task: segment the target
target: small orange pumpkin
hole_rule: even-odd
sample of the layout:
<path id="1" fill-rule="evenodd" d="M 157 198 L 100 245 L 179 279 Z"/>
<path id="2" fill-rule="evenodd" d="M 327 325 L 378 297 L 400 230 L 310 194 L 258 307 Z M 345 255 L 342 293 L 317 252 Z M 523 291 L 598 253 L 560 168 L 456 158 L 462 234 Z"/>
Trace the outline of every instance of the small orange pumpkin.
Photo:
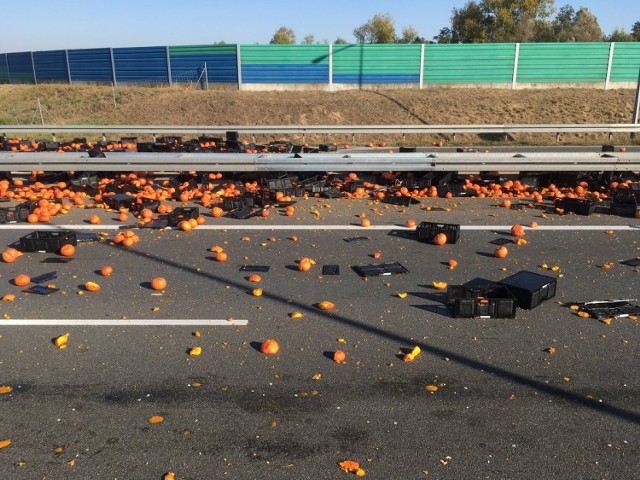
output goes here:
<path id="1" fill-rule="evenodd" d="M 74 255 L 76 250 L 74 246 L 70 244 L 66 244 L 61 247 L 60 252 L 61 256 L 69 257 Z"/>
<path id="2" fill-rule="evenodd" d="M 516 224 L 511 227 L 511 233 L 512 235 L 517 237 L 521 237 L 525 235 L 525 231 L 523 226 L 519 224 Z"/>
<path id="3" fill-rule="evenodd" d="M 497 258 L 506 258 L 506 257 L 508 254 L 508 250 L 505 246 L 501 246 L 494 251 L 494 256 Z"/>
<path id="4" fill-rule="evenodd" d="M 25 286 L 32 282 L 29 276 L 25 274 L 20 274 L 15 277 L 13 281 L 16 286 Z"/>

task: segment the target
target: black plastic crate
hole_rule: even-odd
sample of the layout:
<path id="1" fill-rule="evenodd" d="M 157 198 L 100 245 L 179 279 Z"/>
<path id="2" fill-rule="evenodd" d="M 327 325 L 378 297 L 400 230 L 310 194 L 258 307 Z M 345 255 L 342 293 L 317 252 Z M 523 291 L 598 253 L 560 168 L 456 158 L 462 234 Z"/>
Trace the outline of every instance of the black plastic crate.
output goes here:
<path id="1" fill-rule="evenodd" d="M 454 318 L 515 318 L 516 314 L 517 302 L 516 298 L 507 287 L 495 284 L 489 284 L 485 285 L 452 285 L 447 288 L 447 304 Z"/>
<path id="2" fill-rule="evenodd" d="M 578 215 L 582 215 L 587 216 L 595 212 L 597 207 L 597 201 L 592 199 L 584 198 L 568 198 L 566 197 L 555 200 L 555 207 L 564 210 L 565 213 L 574 213 Z"/>
<path id="3" fill-rule="evenodd" d="M 320 144 L 319 147 L 319 151 L 322 152 L 336 152 L 338 149 L 336 145 L 328 144 Z"/>
<path id="4" fill-rule="evenodd" d="M 640 191 L 634 189 L 626 188 L 622 189 L 618 188 L 613 193 L 610 211 L 610 214 L 627 217 L 634 217 L 635 213 L 638 208 L 638 200 L 640 197 Z"/>
<path id="5" fill-rule="evenodd" d="M 278 179 L 271 179 L 267 180 L 267 187 L 269 191 L 275 191 L 289 189 L 293 188 L 292 182 L 290 178 L 282 178 Z"/>
<path id="6" fill-rule="evenodd" d="M 176 226 L 182 221 L 192 219 L 196 219 L 199 215 L 199 207 L 177 207 L 172 210 L 167 216 L 168 222 L 168 226 Z"/>
<path id="7" fill-rule="evenodd" d="M 528 271 L 520 271 L 497 283 L 506 286 L 517 299 L 518 307 L 525 309 L 531 309 L 536 307 L 545 301 L 552 298 L 556 295 L 557 283 L 557 278 Z"/>
<path id="8" fill-rule="evenodd" d="M 39 231 L 35 231 L 27 235 L 20 238 L 20 242 L 22 250 L 32 252 L 58 252 L 65 244 L 77 245 L 77 238 L 75 232 L 68 230 L 51 231 L 45 230 L 41 230 Z"/>
<path id="9" fill-rule="evenodd" d="M 417 152 L 417 147 L 413 146 L 413 147 L 406 146 L 402 146 L 400 147 L 399 148 L 399 153 L 413 153 Z"/>
<path id="10" fill-rule="evenodd" d="M 386 196 L 382 199 L 382 203 L 408 207 L 413 204 L 420 204 L 421 202 L 413 197 L 403 196 Z"/>
<path id="11" fill-rule="evenodd" d="M 426 222 L 422 222 L 416 227 L 417 240 L 431 243 L 436 236 L 441 233 L 445 234 L 447 238 L 447 243 L 455 244 L 459 240 L 460 232 L 460 224 L 450 224 Z"/>
<path id="12" fill-rule="evenodd" d="M 113 195 L 105 195 L 103 198 L 104 203 L 110 208 L 115 210 L 119 210 L 121 208 L 125 208 L 130 209 L 136 201 L 136 197 L 122 193 L 118 193 Z"/>

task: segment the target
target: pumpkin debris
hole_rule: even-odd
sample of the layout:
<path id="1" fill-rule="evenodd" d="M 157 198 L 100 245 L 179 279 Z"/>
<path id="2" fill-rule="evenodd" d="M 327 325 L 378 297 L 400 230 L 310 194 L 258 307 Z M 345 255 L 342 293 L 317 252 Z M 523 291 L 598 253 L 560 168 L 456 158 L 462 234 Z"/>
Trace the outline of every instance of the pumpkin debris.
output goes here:
<path id="1" fill-rule="evenodd" d="M 0 386 L 0 394 L 7 394 L 12 392 L 13 390 L 14 389 L 10 386 Z"/>
<path id="2" fill-rule="evenodd" d="M 156 424 L 163 423 L 164 421 L 164 417 L 159 415 L 154 415 L 150 417 L 148 421 L 151 424 Z"/>

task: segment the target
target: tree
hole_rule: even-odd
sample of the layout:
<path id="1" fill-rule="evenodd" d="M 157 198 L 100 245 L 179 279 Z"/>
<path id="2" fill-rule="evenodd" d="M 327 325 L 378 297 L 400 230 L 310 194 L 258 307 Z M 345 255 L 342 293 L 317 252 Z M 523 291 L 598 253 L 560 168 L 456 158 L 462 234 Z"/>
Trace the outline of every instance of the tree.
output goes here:
<path id="1" fill-rule="evenodd" d="M 354 29 L 353 34 L 358 43 L 375 43 L 379 44 L 388 43 L 395 43 L 396 39 L 395 26 L 393 18 L 388 14 L 376 14 L 374 17 L 364 24 Z"/>
<path id="2" fill-rule="evenodd" d="M 615 28 L 610 35 L 606 37 L 606 41 L 611 42 L 631 42 L 635 41 L 633 36 L 631 33 L 627 33 L 624 29 Z"/>
<path id="3" fill-rule="evenodd" d="M 631 33 L 635 41 L 640 41 L 640 21 L 636 21 L 638 22 L 635 22 L 633 26 L 632 25 Z"/>
<path id="4" fill-rule="evenodd" d="M 597 18 L 585 7 L 581 7 L 576 13 L 573 24 L 573 41 L 578 42 L 599 42 L 603 40 L 603 33 L 599 25 Z"/>
<path id="5" fill-rule="evenodd" d="M 344 38 L 340 37 L 338 37 L 334 42 L 334 44 L 347 44 L 347 42 Z"/>
<path id="6" fill-rule="evenodd" d="M 269 44 L 296 44 L 296 36 L 294 30 L 288 27 L 282 26 L 275 32 Z"/>
<path id="7" fill-rule="evenodd" d="M 469 0 L 463 8 L 453 8 L 449 31 L 442 29 L 439 36 L 434 37 L 441 43 L 468 43 L 529 41 L 535 38 L 536 33 L 541 30 L 541 26 L 553 12 L 554 0 Z"/>
<path id="8" fill-rule="evenodd" d="M 418 32 L 411 26 L 403 28 L 401 37 L 397 39 L 397 42 L 406 44 L 417 43 L 425 43 L 425 39 L 419 36 Z"/>
<path id="9" fill-rule="evenodd" d="M 301 43 L 303 44 L 310 45 L 316 43 L 315 40 L 315 36 L 312 34 L 307 34 L 303 39 Z"/>

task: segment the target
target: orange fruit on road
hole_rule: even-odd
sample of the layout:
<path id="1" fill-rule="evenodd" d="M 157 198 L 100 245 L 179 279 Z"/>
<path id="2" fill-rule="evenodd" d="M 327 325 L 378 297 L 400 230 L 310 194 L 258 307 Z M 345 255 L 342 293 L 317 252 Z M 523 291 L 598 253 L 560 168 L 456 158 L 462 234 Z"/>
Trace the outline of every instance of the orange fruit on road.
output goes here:
<path id="1" fill-rule="evenodd" d="M 511 233 L 513 236 L 520 237 L 525 235 L 525 231 L 523 226 L 519 224 L 516 224 L 511 227 Z"/>
<path id="2" fill-rule="evenodd" d="M 334 362 L 338 363 L 342 363 L 345 361 L 346 357 L 346 355 L 344 351 L 340 350 L 336 350 L 334 353 L 333 358 Z"/>
<path id="3" fill-rule="evenodd" d="M 412 219 L 408 219 L 405 223 L 405 226 L 408 228 L 415 228 L 416 226 L 416 221 Z"/>
<path id="4" fill-rule="evenodd" d="M 109 276 L 113 273 L 113 269 L 112 267 L 107 265 L 108 266 L 105 266 L 101 269 L 100 274 L 103 276 Z"/>
<path id="5" fill-rule="evenodd" d="M 279 343 L 274 339 L 267 339 L 261 344 L 261 348 L 260 349 L 263 354 L 272 355 L 274 355 L 278 353 L 280 348 Z"/>
<path id="6" fill-rule="evenodd" d="M 369 219 L 365 218 L 361 220 L 361 227 L 365 227 L 365 228 L 370 226 L 371 225 L 371 221 Z"/>
<path id="7" fill-rule="evenodd" d="M 61 247 L 60 252 L 61 256 L 69 257 L 74 255 L 76 250 L 74 246 L 70 244 L 66 244 Z"/>
<path id="8" fill-rule="evenodd" d="M 7 248 L 2 254 L 2 260 L 7 263 L 12 263 L 19 257 L 23 255 L 23 253 L 19 251 L 14 248 Z"/>
<path id="9" fill-rule="evenodd" d="M 87 281 L 84 286 L 86 290 L 92 292 L 96 292 L 100 291 L 101 288 L 99 284 L 96 283 L 91 281 Z"/>
<path id="10" fill-rule="evenodd" d="M 310 261 L 307 259 L 301 259 L 298 264 L 298 269 L 305 272 L 310 270 L 312 265 Z"/>
<path id="11" fill-rule="evenodd" d="M 505 246 L 501 246 L 494 251 L 494 256 L 497 258 L 505 258 L 508 254 L 508 250 Z"/>
<path id="12" fill-rule="evenodd" d="M 221 262 L 226 262 L 228 259 L 228 254 L 222 251 L 220 252 L 218 252 L 215 257 L 216 261 Z"/>
<path id="13" fill-rule="evenodd" d="M 438 233 L 433 239 L 433 243 L 437 245 L 443 245 L 447 243 L 447 238 L 446 234 L 442 233 Z"/>
<path id="14" fill-rule="evenodd" d="M 453 259 L 451 259 L 448 261 L 448 265 L 450 269 L 454 269 L 458 264 L 457 260 Z"/>
<path id="15" fill-rule="evenodd" d="M 13 280 L 14 284 L 17 286 L 25 286 L 32 282 L 29 276 L 25 274 L 18 274 Z"/>
<path id="16" fill-rule="evenodd" d="M 154 290 L 162 290 L 166 289 L 167 286 L 167 282 L 165 278 L 161 277 L 156 277 L 151 280 L 151 288 Z"/>
<path id="17" fill-rule="evenodd" d="M 257 283 L 261 281 L 262 279 L 260 275 L 256 274 L 253 274 L 248 277 L 248 281 L 253 283 Z"/>
<path id="18" fill-rule="evenodd" d="M 324 310 L 332 310 L 335 306 L 335 304 L 329 301 L 323 301 L 317 304 L 317 305 L 319 309 Z"/>
<path id="19" fill-rule="evenodd" d="M 222 208 L 218 207 L 213 207 L 211 211 L 211 215 L 215 218 L 223 217 L 224 211 Z"/>
<path id="20" fill-rule="evenodd" d="M 90 216 L 89 221 L 92 224 L 100 224 L 101 222 L 101 221 L 97 214 L 96 216 L 95 214 Z"/>

